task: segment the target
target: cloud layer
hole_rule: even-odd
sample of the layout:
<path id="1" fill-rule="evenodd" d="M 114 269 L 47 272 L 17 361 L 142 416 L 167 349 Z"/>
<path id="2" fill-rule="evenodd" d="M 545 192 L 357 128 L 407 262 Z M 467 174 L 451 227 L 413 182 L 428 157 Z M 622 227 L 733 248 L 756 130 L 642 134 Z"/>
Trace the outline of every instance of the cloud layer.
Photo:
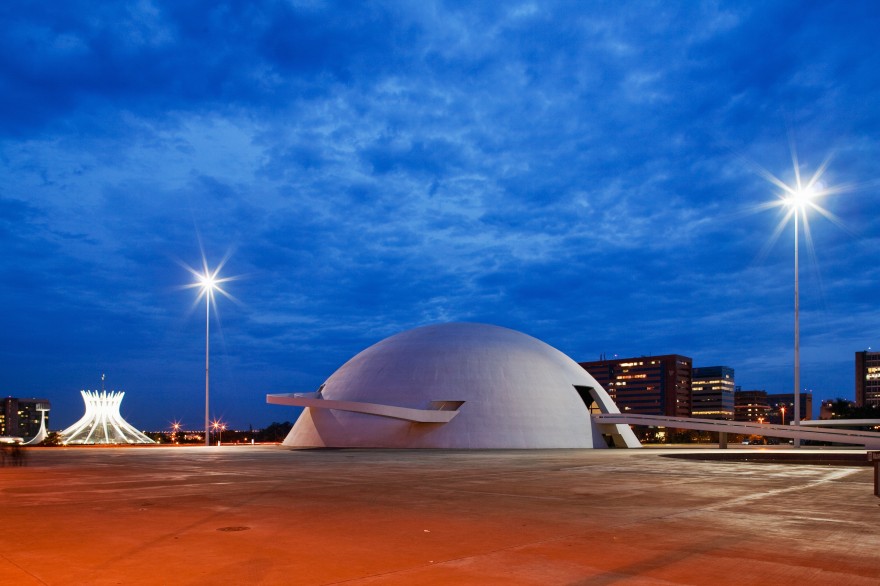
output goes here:
<path id="1" fill-rule="evenodd" d="M 106 370 L 111 387 L 129 391 L 122 408 L 142 428 L 164 428 L 173 419 L 198 428 L 203 401 L 204 318 L 181 264 L 200 265 L 200 241 L 212 266 L 230 253 L 224 273 L 241 276 L 227 287 L 241 303 L 220 299 L 212 344 L 213 411 L 237 427 L 260 426 L 292 415 L 264 404 L 264 393 L 312 389 L 355 352 L 399 330 L 444 320 L 484 321 L 523 330 L 583 361 L 607 354 L 684 353 L 701 365 L 731 365 L 743 387 L 785 392 L 792 385 L 792 226 L 766 248 L 779 216 L 748 211 L 777 196 L 756 167 L 792 182 L 791 136 L 806 176 L 833 154 L 824 182 L 851 188 L 823 203 L 847 229 L 814 215 L 810 225 L 817 258 L 801 255 L 803 382 L 820 396 L 852 396 L 852 354 L 875 343 L 878 223 L 874 210 L 880 81 L 874 62 L 880 13 L 871 3 L 561 3 L 139 2 L 68 2 L 50 8 L 17 1 L 0 6 L 0 212 L 3 393 L 48 396 L 54 403 L 52 427 L 66 426 L 79 416 L 78 389 L 95 387 Z"/>

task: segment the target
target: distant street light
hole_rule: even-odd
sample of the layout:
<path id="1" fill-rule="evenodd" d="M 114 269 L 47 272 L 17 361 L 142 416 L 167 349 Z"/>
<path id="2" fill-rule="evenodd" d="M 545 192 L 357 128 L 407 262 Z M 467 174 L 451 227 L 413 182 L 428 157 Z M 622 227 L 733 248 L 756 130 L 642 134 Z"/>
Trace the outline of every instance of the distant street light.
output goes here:
<path id="1" fill-rule="evenodd" d="M 780 407 L 781 415 L 781 423 L 784 427 L 785 423 L 785 419 L 784 421 L 785 415 L 785 407 L 784 405 Z"/>
<path id="2" fill-rule="evenodd" d="M 218 420 L 212 421 L 211 427 L 215 432 L 218 436 L 218 446 L 222 441 L 222 431 L 226 429 L 226 424 Z"/>

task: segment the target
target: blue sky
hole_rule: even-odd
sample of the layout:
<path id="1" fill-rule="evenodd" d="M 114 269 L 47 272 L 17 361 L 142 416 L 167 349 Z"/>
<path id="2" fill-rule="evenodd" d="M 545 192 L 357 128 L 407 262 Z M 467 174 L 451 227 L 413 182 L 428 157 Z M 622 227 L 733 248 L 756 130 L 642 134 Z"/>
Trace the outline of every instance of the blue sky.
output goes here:
<path id="1" fill-rule="evenodd" d="M 127 391 L 121 412 L 140 428 L 201 427 L 204 407 L 204 314 L 184 265 L 199 266 L 201 245 L 212 267 L 229 254 L 223 273 L 238 304 L 221 297 L 212 331 L 212 413 L 240 429 L 292 418 L 292 411 L 265 404 L 265 393 L 313 390 L 352 354 L 389 335 L 416 326 L 445 321 L 480 321 L 522 330 L 583 361 L 606 355 L 686 354 L 699 366 L 729 365 L 743 387 L 790 393 L 793 361 L 793 230 L 790 223 L 768 248 L 780 212 L 752 210 L 780 192 L 758 172 L 762 168 L 789 183 L 794 177 L 790 145 L 795 144 L 801 173 L 808 177 L 830 156 L 823 184 L 844 189 L 821 202 L 845 227 L 811 214 L 815 260 L 801 242 L 802 383 L 818 397 L 853 397 L 853 353 L 880 344 L 877 294 L 880 229 L 876 160 L 880 159 L 880 71 L 876 66 L 880 9 L 876 2 L 322 2 L 318 1 L 35 3 L 12 0 L 0 6 L 0 304 L 0 394 L 50 398 L 53 428 L 70 425 L 83 413 L 79 389 L 95 389 L 106 372 L 108 387 Z"/>

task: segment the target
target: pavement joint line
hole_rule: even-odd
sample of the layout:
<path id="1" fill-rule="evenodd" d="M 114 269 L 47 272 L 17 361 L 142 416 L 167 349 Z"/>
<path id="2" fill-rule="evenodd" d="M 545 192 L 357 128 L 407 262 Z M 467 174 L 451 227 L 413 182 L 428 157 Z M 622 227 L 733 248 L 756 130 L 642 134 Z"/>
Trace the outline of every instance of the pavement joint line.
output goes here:
<path id="1" fill-rule="evenodd" d="M 546 496 L 466 489 L 457 489 L 450 486 L 440 487 L 428 484 L 420 489 L 437 492 L 491 495 L 516 498 L 543 500 L 566 500 L 563 496 Z M 370 486 L 375 482 L 365 481 L 335 480 L 331 479 L 319 480 L 312 479 L 308 482 L 310 487 L 335 486 Z M 454 476 L 444 476 L 444 480 L 453 480 L 457 481 L 477 478 L 490 480 L 497 477 L 509 478 L 510 474 L 499 473 L 495 474 L 474 473 Z M 120 480 L 113 483 L 124 486 L 117 489 L 93 489 L 89 491 L 94 494 L 98 493 L 108 496 L 113 493 L 126 491 L 125 486 L 142 482 L 139 478 L 134 480 Z M 665 483 L 667 486 L 678 484 L 685 485 L 701 481 L 699 475 L 694 474 L 684 478 L 672 479 Z M 259 484 L 271 484 L 275 486 L 277 481 L 270 479 L 252 479 L 245 482 L 250 485 Z M 756 495 L 749 495 L 744 502 L 763 496 L 772 496 L 773 490 Z M 112 502 L 117 499 L 111 497 L 98 500 L 89 497 L 88 502 Z M 385 482 L 390 485 L 405 485 L 409 483 L 409 479 L 402 479 L 397 482 Z M 606 470 L 627 473 L 625 469 L 610 467 L 601 467 Z M 808 488 L 804 486 L 784 489 L 785 492 Z M 845 469 L 851 471 L 840 476 L 841 478 L 856 472 L 858 469 Z M 234 483 L 228 482 L 215 482 L 211 485 L 229 485 Z M 598 467 L 574 467 L 587 469 L 596 472 Z M 200 484 L 187 484 L 182 486 L 202 487 Z M 54 494 L 69 494 L 68 489 Z M 554 470 L 560 472 L 567 472 L 568 468 Z M 303 489 L 304 485 L 296 484 L 297 489 Z M 818 484 L 826 480 L 821 479 L 813 483 Z M 715 505 L 721 509 L 728 505 Z M 622 495 L 618 498 L 628 498 L 628 495 Z M 790 478 L 791 474 L 786 474 L 785 478 Z M 523 475 L 530 475 L 524 471 Z M 219 476 L 222 472 L 215 472 Z M 156 498 L 163 498 L 160 494 Z M 201 493 L 202 489 L 195 492 Z"/>
<path id="2" fill-rule="evenodd" d="M 720 510 L 762 499 L 787 493 L 805 490 L 828 483 L 836 481 L 860 472 L 860 469 L 854 468 L 848 468 L 831 471 L 825 477 L 814 480 L 798 486 L 774 489 L 752 495 L 748 495 L 715 505 L 710 505 L 696 510 L 709 511 Z M 682 514 L 687 514 L 691 511 L 683 511 Z"/>
<path id="3" fill-rule="evenodd" d="M 91 571 L 91 576 L 106 569 L 117 562 L 125 559 L 129 557 L 131 553 L 145 550 L 165 541 L 170 538 L 200 526 L 207 525 L 210 519 L 224 515 L 228 511 L 214 511 L 187 525 L 177 528 L 173 531 L 167 532 L 145 543 L 133 548 L 129 548 L 125 551 L 121 552 L 116 556 L 106 560 Z M 265 491 L 256 494 L 251 497 L 240 502 L 239 505 L 244 503 L 258 501 L 261 497 L 265 497 L 271 491 Z M 277 481 L 278 485 L 282 484 L 282 481 Z"/>
<path id="4" fill-rule="evenodd" d="M 455 557 L 432 563 L 415 566 L 345 580 L 324 583 L 324 586 L 331 586 L 398 574 L 421 568 L 433 567 L 447 563 L 472 559 L 477 559 L 508 551 L 543 545 L 550 543 L 583 537 L 586 532 L 582 531 L 577 531 L 524 543 L 515 544 L 482 552 L 480 554 Z M 825 477 L 800 486 L 783 489 L 778 489 L 756 495 L 751 495 L 726 503 L 722 506 L 708 506 L 691 510 L 650 517 L 645 517 L 626 522 L 607 525 L 608 529 L 616 529 L 640 525 L 647 521 L 653 521 L 695 514 L 704 511 L 718 510 L 726 507 L 737 501 L 745 500 L 747 502 L 757 497 L 761 498 L 775 494 L 807 489 L 819 485 L 834 481 L 852 474 L 858 473 L 859 469 L 834 470 Z M 633 577 L 633 572 L 616 572 L 612 573 L 621 577 Z M 506 495 L 502 493 L 501 496 L 521 496 L 519 495 Z M 470 491 L 449 491 L 453 492 L 472 492 Z M 481 493 L 497 495 L 499 493 Z"/>
<path id="5" fill-rule="evenodd" d="M 794 491 L 804 490 L 841 479 L 847 476 L 861 472 L 857 467 L 852 469 L 836 470 L 830 473 L 824 478 L 809 482 L 803 485 L 781 489 L 775 489 L 752 495 L 748 495 L 717 505 L 709 505 L 671 513 L 634 519 L 626 522 L 610 525 L 611 528 L 622 528 L 639 525 L 647 521 L 652 521 L 682 517 L 694 516 L 704 512 L 717 511 L 744 503 Z"/>
<path id="6" fill-rule="evenodd" d="M 10 565 L 16 568 L 24 574 L 38 582 L 46 586 L 50 586 L 48 584 L 32 573 L 18 564 L 13 561 L 4 554 L 0 553 L 0 557 L 4 560 Z"/>
<path id="7" fill-rule="evenodd" d="M 873 525 L 866 522 L 854 521 L 839 519 L 828 518 L 820 517 L 798 516 L 798 519 L 828 523 L 846 524 L 848 525 L 861 526 L 873 529 Z"/>
<path id="8" fill-rule="evenodd" d="M 592 533 L 584 530 L 527 542 L 515 544 L 499 548 L 492 549 L 476 554 L 455 557 L 435 562 L 368 575 L 337 581 L 323 583 L 322 586 L 332 586 L 387 576 L 391 576 L 423 568 L 429 568 L 460 561 L 469 560 L 474 560 L 507 552 L 539 546 L 562 541 L 581 538 Z M 643 521 L 658 519 L 675 515 L 665 515 L 654 518 L 646 518 L 634 523 L 624 523 L 608 526 L 609 530 L 645 522 Z M 631 578 L 635 575 L 632 571 L 626 572 L 611 572 L 612 575 L 627 578 Z M 669 559 L 669 553 L 663 552 L 656 557 L 660 559 Z M 706 551 L 712 550 L 715 546 L 702 548 Z M 724 537 L 724 543 L 727 543 L 727 537 Z"/>

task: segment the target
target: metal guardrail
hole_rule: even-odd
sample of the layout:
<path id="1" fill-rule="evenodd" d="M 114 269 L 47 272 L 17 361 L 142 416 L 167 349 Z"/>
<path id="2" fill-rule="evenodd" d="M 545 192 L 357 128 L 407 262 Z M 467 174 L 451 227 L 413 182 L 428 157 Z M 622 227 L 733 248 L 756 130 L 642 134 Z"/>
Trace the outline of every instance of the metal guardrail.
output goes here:
<path id="1" fill-rule="evenodd" d="M 874 479 L 874 495 L 880 497 L 880 451 L 871 451 L 867 453 L 869 463 L 873 463 Z"/>

